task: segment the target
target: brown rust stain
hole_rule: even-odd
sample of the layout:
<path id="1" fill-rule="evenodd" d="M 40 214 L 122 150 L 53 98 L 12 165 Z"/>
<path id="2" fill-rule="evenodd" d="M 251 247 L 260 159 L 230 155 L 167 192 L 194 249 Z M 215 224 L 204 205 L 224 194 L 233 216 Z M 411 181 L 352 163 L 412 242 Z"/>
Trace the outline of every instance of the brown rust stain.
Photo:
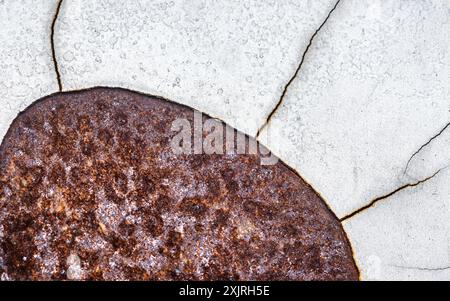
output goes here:
<path id="1" fill-rule="evenodd" d="M 13 122 L 0 148 L 0 274 L 3 279 L 68 279 L 197 280 L 230 279 L 237 280 L 358 280 L 358 273 L 346 237 L 339 222 L 322 200 L 302 179 L 281 162 L 268 166 L 260 165 L 260 155 L 227 154 L 199 155 L 174 155 L 169 143 L 176 132 L 170 131 L 172 121 L 182 117 L 193 123 L 193 109 L 154 97 L 120 89 L 96 88 L 78 92 L 60 93 L 37 101 Z"/>

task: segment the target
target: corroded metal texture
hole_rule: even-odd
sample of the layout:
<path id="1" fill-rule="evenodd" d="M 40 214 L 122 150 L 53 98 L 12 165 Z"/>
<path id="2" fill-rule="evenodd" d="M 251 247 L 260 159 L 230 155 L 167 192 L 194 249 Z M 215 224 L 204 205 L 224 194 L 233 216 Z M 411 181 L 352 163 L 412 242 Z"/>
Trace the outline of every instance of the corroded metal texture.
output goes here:
<path id="1" fill-rule="evenodd" d="M 175 155 L 169 143 L 176 133 L 170 129 L 173 119 L 184 118 L 193 123 L 193 110 L 161 99 L 119 89 L 96 88 L 84 91 L 58 94 L 38 101 L 17 117 L 10 128 L 0 148 L 0 272 L 2 279 L 72 279 L 197 280 L 221 279 L 260 280 L 358 280 L 358 274 L 348 242 L 340 224 L 319 196 L 296 174 L 281 162 L 266 166 L 260 165 L 260 155 L 228 154 L 195 154 Z"/>

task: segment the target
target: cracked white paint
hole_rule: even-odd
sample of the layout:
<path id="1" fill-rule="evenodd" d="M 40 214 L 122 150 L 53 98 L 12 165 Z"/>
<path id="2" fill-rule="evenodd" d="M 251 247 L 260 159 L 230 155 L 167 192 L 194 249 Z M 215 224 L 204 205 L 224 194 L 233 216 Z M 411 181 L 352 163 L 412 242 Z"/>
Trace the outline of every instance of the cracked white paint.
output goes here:
<path id="1" fill-rule="evenodd" d="M 450 167 L 442 170 L 433 178 L 417 186 L 405 189 L 388 198 L 381 200 L 372 207 L 343 222 L 344 228 L 353 247 L 355 258 L 363 280 L 450 280 Z"/>
<path id="2" fill-rule="evenodd" d="M 429 170 L 416 170 L 403 174 L 406 164 L 411 155 L 450 120 L 450 51 L 450 3 L 445 1 L 361 1 L 343 0 L 315 40 L 298 75 L 290 87 L 284 100 L 260 138 L 269 148 L 295 168 L 321 193 L 338 216 L 342 217 L 363 206 L 380 195 L 384 195 L 400 186 L 430 176 Z"/>
<path id="3" fill-rule="evenodd" d="M 409 176 L 415 178 L 419 177 L 421 173 L 431 174 L 436 171 L 445 167 L 450 166 L 450 126 L 448 126 L 441 134 L 431 141 L 426 145 L 416 154 L 412 157 L 405 172 Z"/>
<path id="4" fill-rule="evenodd" d="M 431 175 L 449 164 L 449 133 L 445 132 L 414 156 L 405 172 L 406 163 L 418 149 L 445 126 L 450 121 L 450 51 L 450 2 L 441 1 L 347 1 L 342 2 L 314 41 L 299 75 L 290 87 L 282 104 L 261 136 L 261 140 L 273 151 L 297 169 L 325 198 L 338 217 L 346 216 L 380 196 L 385 195 L 408 183 L 414 183 Z M 344 222 L 363 279 L 404 280 L 408 279 L 439 280 L 450 279 L 450 269 L 442 268 L 450 266 L 450 174 L 446 168 L 435 177 L 415 187 L 409 187 L 379 202 Z"/>
<path id="5" fill-rule="evenodd" d="M 246 133 L 255 135 L 258 127 L 270 111 L 276 98 L 280 95 L 285 81 L 295 70 L 299 55 L 307 45 L 309 38 L 322 21 L 335 0 L 307 1 L 191 1 L 85 1 L 64 1 L 58 21 L 55 41 L 64 90 L 71 90 L 99 85 L 123 87 L 161 96 L 186 104 L 223 120 Z"/>
<path id="6" fill-rule="evenodd" d="M 0 2 L 0 119 L 0 142 L 6 133 L 10 124 L 17 114 L 35 100 L 41 97 L 57 91 L 57 83 L 54 73 L 51 51 L 51 45 L 49 40 L 51 19 L 56 5 L 56 1 L 27 0 L 17 1 L 5 0 Z"/>

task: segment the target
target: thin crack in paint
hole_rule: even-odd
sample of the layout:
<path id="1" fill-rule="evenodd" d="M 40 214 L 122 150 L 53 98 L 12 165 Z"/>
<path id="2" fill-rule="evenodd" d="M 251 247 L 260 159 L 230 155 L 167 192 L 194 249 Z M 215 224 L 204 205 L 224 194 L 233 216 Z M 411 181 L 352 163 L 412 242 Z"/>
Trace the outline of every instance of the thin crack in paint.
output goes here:
<path id="1" fill-rule="evenodd" d="M 440 169 L 432 175 L 426 178 L 414 183 L 410 183 L 406 184 L 387 194 L 376 198 L 373 200 L 368 204 L 356 210 L 340 219 L 341 223 L 342 222 L 369 208 L 371 207 L 379 201 L 383 200 L 395 194 L 400 191 L 408 188 L 417 186 L 431 179 L 436 176 L 439 172 L 445 168 L 449 167 L 448 166 Z"/>
<path id="2" fill-rule="evenodd" d="M 405 168 L 404 173 L 405 175 L 407 171 L 410 163 L 415 156 L 424 148 L 428 145 L 435 139 L 441 135 L 450 125 L 450 122 L 449 122 L 435 135 L 432 137 L 415 152 L 412 155 L 408 161 Z"/>
<path id="3" fill-rule="evenodd" d="M 50 36 L 51 43 L 52 57 L 54 65 L 54 67 L 57 79 L 59 91 L 61 92 L 62 90 L 62 85 L 61 78 L 56 57 L 56 53 L 55 49 L 54 40 L 55 27 L 56 23 L 61 7 L 63 0 L 59 0 L 54 17 L 52 21 L 51 30 L 51 38 Z"/>
<path id="4" fill-rule="evenodd" d="M 325 24 L 327 22 L 331 15 L 337 7 L 341 0 L 338 0 L 330 11 L 325 19 L 312 35 L 306 48 L 302 55 L 301 60 L 295 72 L 285 86 L 281 95 L 277 103 L 268 116 L 263 124 L 258 130 L 256 136 L 256 138 L 258 138 L 263 129 L 267 126 L 275 112 L 277 111 L 281 104 L 284 98 L 288 88 L 297 76 L 304 62 L 307 53 L 315 37 Z"/>
<path id="5" fill-rule="evenodd" d="M 450 266 L 434 268 L 422 267 L 405 266 L 393 265 L 391 266 L 402 269 L 414 270 L 427 271 L 439 271 L 450 270 Z"/>

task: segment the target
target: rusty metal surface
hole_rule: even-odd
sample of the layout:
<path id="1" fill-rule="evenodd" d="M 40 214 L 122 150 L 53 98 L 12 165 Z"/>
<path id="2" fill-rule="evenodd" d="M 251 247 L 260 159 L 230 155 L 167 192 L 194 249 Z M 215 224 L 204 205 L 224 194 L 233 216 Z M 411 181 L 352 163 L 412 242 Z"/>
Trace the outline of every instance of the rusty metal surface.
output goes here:
<path id="1" fill-rule="evenodd" d="M 78 92 L 58 94 L 36 102 L 17 118 L 10 128 L 0 148 L 0 274 L 3 280 L 32 279 L 62 279 L 207 280 L 211 279 L 270 280 L 358 280 L 358 274 L 348 242 L 340 224 L 319 196 L 297 175 L 281 162 L 270 166 L 261 166 L 258 155 L 174 155 L 169 142 L 176 133 L 170 130 L 172 121 L 179 117 L 193 121 L 192 109 L 163 100 L 120 89 L 96 88 Z"/>

